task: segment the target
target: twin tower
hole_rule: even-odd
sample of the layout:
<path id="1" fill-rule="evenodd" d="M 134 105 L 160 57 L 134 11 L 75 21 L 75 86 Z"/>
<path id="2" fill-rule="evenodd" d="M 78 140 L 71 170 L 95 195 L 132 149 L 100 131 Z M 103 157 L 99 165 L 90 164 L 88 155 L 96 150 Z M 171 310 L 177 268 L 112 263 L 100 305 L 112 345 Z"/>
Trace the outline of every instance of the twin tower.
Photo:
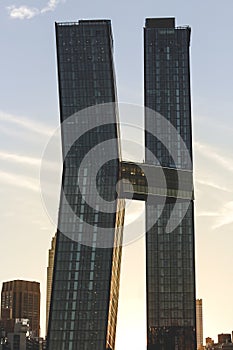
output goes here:
<path id="1" fill-rule="evenodd" d="M 126 162 L 121 160 L 120 138 L 113 58 L 113 41 L 110 20 L 83 20 L 73 23 L 56 23 L 56 32 L 62 147 L 63 155 L 63 170 L 51 298 L 47 339 L 49 350 L 114 350 L 118 307 L 120 273 L 125 207 L 125 199 L 129 198 L 145 201 L 146 215 L 145 239 L 146 249 L 147 350 L 196 350 L 195 313 L 195 278 L 192 167 L 192 150 L 189 49 L 191 32 L 189 27 L 176 27 L 174 18 L 151 18 L 146 20 L 144 31 L 144 105 L 145 131 L 145 163 Z"/>

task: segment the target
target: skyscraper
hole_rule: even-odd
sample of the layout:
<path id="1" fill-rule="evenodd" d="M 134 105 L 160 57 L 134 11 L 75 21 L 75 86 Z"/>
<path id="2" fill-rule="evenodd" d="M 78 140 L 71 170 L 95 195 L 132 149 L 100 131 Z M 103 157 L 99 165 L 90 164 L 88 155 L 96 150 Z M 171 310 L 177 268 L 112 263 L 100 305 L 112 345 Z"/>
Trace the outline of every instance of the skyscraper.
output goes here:
<path id="1" fill-rule="evenodd" d="M 185 215 L 182 219 L 181 212 L 186 212 L 187 200 L 179 198 L 179 204 L 175 210 L 173 202 L 167 198 L 164 207 L 159 203 L 146 203 L 146 250 L 147 300 L 148 349 L 180 349 L 191 350 L 195 349 L 195 277 L 194 254 L 194 234 L 193 201 L 188 201 L 189 205 Z M 175 18 L 164 18 L 162 19 L 147 19 L 144 31 L 144 79 L 145 106 L 155 111 L 156 115 L 151 117 L 146 109 L 145 116 L 145 124 L 146 128 L 145 141 L 146 150 L 145 159 L 147 164 L 161 165 L 165 168 L 172 168 L 181 171 L 192 171 L 192 165 L 182 147 L 182 138 L 191 159 L 192 158 L 191 119 L 190 84 L 189 47 L 190 43 L 190 27 L 175 27 Z M 178 219 L 180 214 L 180 224 L 173 230 L 167 231 L 167 223 L 172 214 Z M 157 211 L 161 211 L 161 215 L 153 227 L 148 230 L 148 226 Z M 165 143 L 152 135 L 154 131 L 159 136 L 164 134 Z M 166 125 L 160 115 L 168 121 Z M 178 134 L 172 132 L 172 125 Z"/>
<path id="2" fill-rule="evenodd" d="M 40 337 L 40 285 L 38 282 L 34 282 L 21 280 L 13 280 L 15 281 L 4 282 L 2 287 L 1 298 L 1 316 L 4 322 L 4 315 L 6 314 L 6 310 L 10 310 L 5 321 L 7 322 L 7 318 L 9 317 L 15 321 L 17 319 L 29 319 L 30 331 L 34 337 Z M 6 332 L 13 331 L 12 329 L 8 330 L 6 328 Z"/>
<path id="3" fill-rule="evenodd" d="M 115 349 L 115 339 L 118 303 L 122 237 L 124 221 L 124 198 L 128 198 L 132 188 L 117 180 L 127 180 L 133 183 L 133 198 L 146 201 L 146 258 L 147 290 L 147 350 L 196 350 L 195 319 L 195 287 L 192 176 L 192 157 L 189 56 L 190 27 L 175 28 L 175 19 L 147 19 L 145 29 L 145 130 L 146 164 L 122 163 L 119 139 L 118 115 L 113 63 L 113 44 L 110 20 L 82 20 L 76 23 L 56 23 L 56 32 L 63 162 L 63 172 L 53 276 L 48 332 L 48 350 Z M 166 185 L 160 181 L 159 173 L 161 165 L 166 179 Z M 147 181 L 146 174 L 150 174 L 151 182 Z M 173 215 L 173 224 L 167 225 Z"/>
<path id="4" fill-rule="evenodd" d="M 46 300 L 46 331 L 47 333 L 48 325 L 49 313 L 51 296 L 52 282 L 53 273 L 54 261 L 55 250 L 56 240 L 56 235 L 52 237 L 51 247 L 49 250 L 48 258 L 47 277 L 47 281 Z"/>
<path id="5" fill-rule="evenodd" d="M 203 350 L 204 346 L 203 345 L 203 318 L 202 303 L 202 299 L 197 299 L 196 302 L 196 326 L 197 344 L 197 350 Z"/>
<path id="6" fill-rule="evenodd" d="M 48 348 L 56 350 L 65 349 L 92 350 L 109 348 L 114 349 L 119 288 L 122 231 L 124 215 L 124 207 L 121 199 L 115 201 L 116 189 L 119 173 L 120 152 L 118 143 L 117 112 L 115 107 L 116 97 L 112 52 L 113 48 L 111 25 L 110 20 L 99 20 L 87 21 L 83 20 L 76 23 L 56 23 L 56 31 L 61 122 L 64 165 L 63 164 L 62 193 L 60 203 L 59 218 L 56 247 L 50 315 L 48 331 Z M 81 169 L 80 165 L 87 152 L 100 143 L 106 142 L 112 140 L 111 147 L 112 160 L 98 172 L 96 182 L 92 182 L 91 169 L 86 166 Z M 98 165 L 98 160 L 109 150 L 103 146 L 90 160 L 89 165 L 93 168 Z M 103 103 L 113 103 L 107 112 L 100 113 L 93 108 L 87 108 Z M 99 197 L 95 192 L 96 183 L 100 194 L 106 203 L 100 212 L 100 202 Z M 70 120 L 69 117 L 87 107 L 84 119 L 79 113 Z M 102 228 L 106 229 L 108 234 L 103 238 Z M 98 122 L 96 126 L 91 127 L 93 120 Z M 85 131 L 77 138 L 81 128 Z M 81 195 L 86 192 L 86 201 Z M 90 201 L 94 203 L 94 207 L 89 206 Z M 74 134 L 75 142 L 71 142 Z M 120 244 L 113 244 L 116 240 Z M 72 213 L 68 212 L 72 207 Z"/>

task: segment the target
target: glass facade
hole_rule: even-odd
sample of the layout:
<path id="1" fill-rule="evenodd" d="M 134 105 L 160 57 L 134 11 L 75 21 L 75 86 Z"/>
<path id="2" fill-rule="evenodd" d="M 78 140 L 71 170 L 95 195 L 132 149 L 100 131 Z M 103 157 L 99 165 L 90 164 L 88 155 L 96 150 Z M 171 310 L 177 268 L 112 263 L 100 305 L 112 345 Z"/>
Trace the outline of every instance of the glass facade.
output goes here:
<path id="1" fill-rule="evenodd" d="M 193 203 L 191 199 L 188 209 L 185 199 L 179 200 L 179 204 L 170 203 L 167 198 L 165 205 L 146 203 L 146 263 L 147 285 L 147 329 L 148 349 L 171 350 L 175 349 L 184 350 L 196 350 L 195 323 L 195 283 Z M 163 19 L 147 19 L 144 31 L 145 106 L 155 111 L 154 117 L 145 109 L 145 125 L 146 129 L 145 136 L 146 155 L 145 155 L 146 163 L 179 170 L 192 171 L 191 161 L 192 157 L 190 92 L 190 72 L 189 61 L 190 27 L 176 27 L 174 18 Z M 167 232 L 167 224 L 172 213 L 180 223 L 172 232 Z M 153 226 L 155 212 L 163 212 Z M 163 135 L 164 142 L 152 135 Z M 189 157 L 184 153 L 184 144 L 188 151 Z M 169 122 L 164 124 L 161 115 Z M 174 127 L 177 133 L 172 132 Z M 183 145 L 179 135 L 183 140 Z"/>
<path id="2" fill-rule="evenodd" d="M 118 142 L 117 113 L 115 106 L 116 96 L 113 64 L 112 57 L 112 40 L 111 23 L 107 20 L 93 20 L 74 23 L 56 23 L 56 33 L 61 125 L 63 157 L 63 172 L 57 235 L 48 332 L 48 346 L 50 350 L 79 350 L 114 349 L 118 301 L 121 251 L 122 230 L 124 218 L 124 205 L 123 200 L 116 200 L 116 184 L 118 180 L 120 155 Z M 91 170 L 99 166 L 98 160 L 107 152 L 105 144 L 110 139 L 112 147 L 111 152 L 112 159 L 99 168 L 97 175 Z M 96 109 L 92 106 L 110 102 L 114 103 L 106 110 Z M 80 166 L 88 153 L 89 159 L 85 166 Z M 92 149 L 100 144 L 103 145 L 93 154 Z M 105 205 L 100 208 L 101 199 L 105 199 Z M 103 229 L 107 230 L 108 234 L 103 235 Z"/>
<path id="3" fill-rule="evenodd" d="M 192 172 L 184 170 L 171 168 L 163 168 L 161 172 L 161 167 L 154 165 L 142 163 L 136 163 L 121 161 L 121 178 L 123 183 L 121 197 L 130 199 L 141 200 L 149 202 L 159 201 L 160 197 L 166 197 L 167 202 L 174 203 L 178 197 L 180 199 L 188 199 L 193 198 L 193 189 Z"/>
<path id="4" fill-rule="evenodd" d="M 124 197 L 146 201 L 147 334 L 148 350 L 196 350 L 195 323 L 195 287 L 192 158 L 189 55 L 190 27 L 176 27 L 173 19 L 147 19 L 144 32 L 145 38 L 145 88 L 145 112 L 145 164 L 122 162 L 119 141 L 118 116 L 112 52 L 113 48 L 110 20 L 82 20 L 76 23 L 56 23 L 56 32 L 59 90 L 63 161 L 63 171 L 59 213 L 48 329 L 48 350 L 115 350 L 115 339 L 118 303 L 122 237 L 124 221 Z M 179 223 L 173 230 L 167 230 L 167 224 L 172 214 Z"/>

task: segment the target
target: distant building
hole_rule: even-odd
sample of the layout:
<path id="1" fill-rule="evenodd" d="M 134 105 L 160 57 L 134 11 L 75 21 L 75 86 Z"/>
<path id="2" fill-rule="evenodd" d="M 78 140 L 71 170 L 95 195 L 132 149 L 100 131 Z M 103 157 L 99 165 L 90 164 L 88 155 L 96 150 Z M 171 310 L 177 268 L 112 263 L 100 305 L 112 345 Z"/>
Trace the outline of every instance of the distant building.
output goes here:
<path id="1" fill-rule="evenodd" d="M 45 340 L 42 338 L 33 338 L 27 337 L 26 344 L 26 350 L 46 350 L 46 340 Z"/>
<path id="2" fill-rule="evenodd" d="M 4 328 L 3 329 L 2 325 L 0 325 L 0 350 L 10 350 L 10 346 L 8 342 L 8 340 L 6 336 Z"/>
<path id="3" fill-rule="evenodd" d="M 7 332 L 13 332 L 14 330 L 15 321 L 12 317 L 12 308 L 2 308 L 1 313 L 0 327 L 4 332 L 5 336 Z"/>
<path id="4" fill-rule="evenodd" d="M 9 332 L 7 336 L 10 345 L 10 349 L 13 350 L 27 350 L 26 343 L 26 336 L 29 331 L 29 320 L 27 319 L 16 319 L 16 322 L 14 328 L 14 332 Z"/>
<path id="5" fill-rule="evenodd" d="M 221 333 L 223 334 L 219 334 L 218 337 L 218 344 L 229 343 L 231 343 L 231 334 L 227 334 Z"/>
<path id="6" fill-rule="evenodd" d="M 208 337 L 206 339 L 206 347 L 207 349 L 214 345 L 214 340 L 212 338 Z"/>
<path id="7" fill-rule="evenodd" d="M 202 303 L 202 299 L 197 299 L 196 302 L 196 328 L 197 346 L 197 350 L 202 350 L 203 348 L 203 318 Z"/>
<path id="8" fill-rule="evenodd" d="M 225 334 L 223 333 L 218 335 L 218 343 L 213 343 L 215 342 L 211 339 L 213 338 L 206 338 L 206 344 L 205 349 L 210 350 L 233 350 L 233 344 L 231 338 L 231 334 Z"/>
<path id="9" fill-rule="evenodd" d="M 28 319 L 16 319 L 16 322 L 14 328 L 14 332 L 10 333 L 8 333 L 8 348 L 6 348 L 0 349 L 1 350 L 9 349 L 10 350 L 46 350 L 46 342 L 43 338 L 35 337 L 36 338 L 31 337 L 29 331 L 30 327 Z"/>
<path id="10" fill-rule="evenodd" d="M 10 345 L 9 343 L 0 343 L 0 350 L 11 350 Z"/>
<path id="11" fill-rule="evenodd" d="M 15 281 L 4 282 L 2 287 L 1 298 L 1 321 L 6 332 L 7 333 L 12 332 L 16 319 L 29 319 L 30 331 L 33 337 L 39 337 L 40 333 L 40 285 L 38 282 L 34 282 L 21 280 L 13 280 Z"/>
<path id="12" fill-rule="evenodd" d="M 220 349 L 227 350 L 233 350 L 233 343 L 224 343 L 226 344 L 222 344 L 220 348 Z"/>
<path id="13" fill-rule="evenodd" d="M 51 247 L 49 250 L 48 257 L 47 277 L 47 285 L 46 304 L 46 332 L 47 334 L 49 315 L 50 306 L 51 294 L 52 284 L 53 272 L 54 260 L 56 241 L 56 233 L 55 236 L 52 238 Z"/>

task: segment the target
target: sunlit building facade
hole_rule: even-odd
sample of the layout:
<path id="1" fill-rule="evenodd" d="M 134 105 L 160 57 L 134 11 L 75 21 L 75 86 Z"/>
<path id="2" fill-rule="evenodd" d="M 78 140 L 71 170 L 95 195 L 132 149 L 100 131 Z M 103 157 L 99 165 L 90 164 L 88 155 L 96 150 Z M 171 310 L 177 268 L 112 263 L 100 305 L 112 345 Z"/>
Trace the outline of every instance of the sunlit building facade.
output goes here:
<path id="1" fill-rule="evenodd" d="M 51 296 L 52 284 L 53 273 L 54 261 L 55 252 L 56 240 L 56 234 L 55 234 L 52 239 L 51 244 L 51 248 L 49 249 L 48 258 L 47 277 L 46 299 L 46 332 L 47 334 L 48 325 L 49 313 Z"/>
<path id="2" fill-rule="evenodd" d="M 4 282 L 2 286 L 1 297 L 1 317 L 5 324 L 11 324 L 10 320 L 14 320 L 14 324 L 17 319 L 29 319 L 29 330 L 32 337 L 40 337 L 40 283 L 32 281 L 16 280 Z M 13 332 L 14 329 L 11 326 L 10 329 L 5 329 L 6 333 Z"/>
<path id="3" fill-rule="evenodd" d="M 203 314 L 202 303 L 202 299 L 197 299 L 196 302 L 196 330 L 197 346 L 197 350 L 202 350 L 204 349 L 203 342 Z"/>

